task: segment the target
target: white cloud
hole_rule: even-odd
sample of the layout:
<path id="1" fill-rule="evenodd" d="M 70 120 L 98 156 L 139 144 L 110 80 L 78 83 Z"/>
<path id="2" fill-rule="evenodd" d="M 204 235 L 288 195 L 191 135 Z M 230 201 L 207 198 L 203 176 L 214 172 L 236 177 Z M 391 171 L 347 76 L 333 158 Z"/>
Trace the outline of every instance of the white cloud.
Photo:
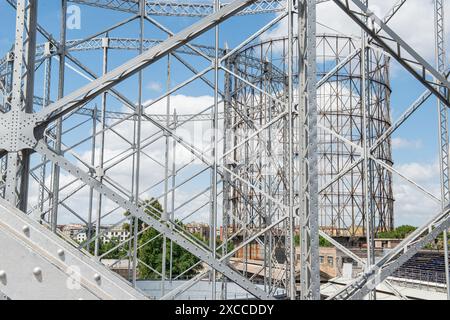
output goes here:
<path id="1" fill-rule="evenodd" d="M 399 176 L 394 174 L 393 185 L 393 189 L 395 201 L 394 206 L 395 221 L 396 225 L 408 224 L 418 226 L 422 225 L 436 214 L 441 206 L 431 199 L 422 192 Z M 426 189 L 438 198 L 440 197 L 439 166 L 437 162 L 431 163 L 422 163 L 414 162 L 402 164 L 396 167 L 397 170 L 407 177 Z"/>
<path id="2" fill-rule="evenodd" d="M 159 82 L 155 81 L 151 81 L 147 86 L 148 89 L 155 92 L 161 92 L 162 90 L 162 84 Z"/>
<path id="3" fill-rule="evenodd" d="M 143 121 L 142 136 L 146 142 L 152 139 L 145 139 L 155 134 L 160 137 L 150 145 L 142 150 L 140 176 L 140 187 L 141 193 L 164 178 L 164 168 L 159 164 L 164 164 L 165 158 L 165 138 L 157 133 L 158 129 L 148 121 Z M 209 192 L 191 201 L 192 197 L 205 189 L 211 183 L 208 171 L 192 182 L 176 190 L 175 208 L 188 201 L 182 209 L 177 212 L 177 218 L 184 217 L 205 203 L 209 201 Z M 176 130 L 176 134 L 200 150 L 209 149 L 211 141 L 208 132 L 212 121 L 201 121 L 199 122 L 190 122 Z M 211 106 L 214 100 L 212 96 L 195 96 L 175 95 L 171 97 L 171 113 L 176 109 L 178 114 L 193 114 L 201 111 Z M 121 153 L 131 147 L 126 141 L 111 131 L 107 131 L 105 138 L 105 156 L 106 166 L 120 159 Z M 106 176 L 113 180 L 120 188 L 131 191 L 132 181 L 132 161 L 131 157 L 106 172 Z M 87 219 L 89 208 L 89 188 L 85 187 L 66 202 L 69 206 L 85 219 Z M 192 153 L 177 143 L 175 160 L 177 169 L 196 158 Z M 134 131 L 133 121 L 126 121 L 113 128 L 116 132 L 129 141 L 133 141 Z M 199 160 L 196 160 L 177 177 L 178 184 L 206 166 Z M 151 106 L 146 110 L 148 114 L 166 114 L 166 100 L 164 99 Z M 186 221 L 207 221 L 210 207 L 207 205 Z M 164 185 L 161 184 L 142 195 L 142 199 L 146 199 L 164 194 Z M 75 217 L 62 208 L 60 216 L 60 223 L 79 222 Z M 32 207 L 37 201 L 38 188 L 36 184 L 30 191 L 30 203 Z M 73 180 L 73 176 L 63 171 L 60 180 L 61 187 Z M 121 209 L 104 221 L 109 223 L 117 221 L 125 210 Z M 103 208 L 103 214 L 116 207 L 111 201 L 104 199 Z M 71 193 L 81 183 L 77 183 L 62 192 L 60 199 Z M 90 163 L 91 159 L 90 151 L 79 152 L 84 162 Z M 96 153 L 98 162 L 99 148 L 99 140 L 97 140 L 97 148 Z M 96 209 L 96 203 L 94 199 L 94 220 Z M 83 164 L 74 162 L 80 167 L 84 168 Z M 113 120 L 107 125 L 111 125 L 117 120 Z M 204 157 L 210 157 L 209 151 Z M 172 148 L 172 139 L 169 146 Z"/>
<path id="4" fill-rule="evenodd" d="M 437 162 L 431 163 L 422 163 L 414 162 L 402 164 L 396 167 L 398 171 L 417 182 L 425 183 L 429 185 L 439 181 L 439 166 Z"/>
<path id="5" fill-rule="evenodd" d="M 393 149 L 420 149 L 424 146 L 422 140 L 413 140 L 405 138 L 400 137 L 396 137 L 392 139 L 392 145 Z"/>

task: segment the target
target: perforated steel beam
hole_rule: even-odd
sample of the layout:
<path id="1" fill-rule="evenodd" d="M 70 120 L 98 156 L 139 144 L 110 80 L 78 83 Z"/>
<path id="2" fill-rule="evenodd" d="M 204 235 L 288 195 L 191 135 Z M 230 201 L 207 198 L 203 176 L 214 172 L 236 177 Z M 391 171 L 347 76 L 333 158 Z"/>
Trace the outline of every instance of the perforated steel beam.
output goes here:
<path id="1" fill-rule="evenodd" d="M 318 183 L 318 156 L 317 133 L 317 93 L 316 48 L 316 0 L 305 0 L 299 2 L 298 12 L 299 36 L 299 60 L 301 77 L 299 91 L 299 102 L 298 127 L 300 131 L 300 172 L 301 176 L 299 180 L 300 202 L 298 213 L 300 217 L 300 246 L 301 290 L 300 295 L 303 300 L 320 300 L 319 239 Z"/>
<path id="2" fill-rule="evenodd" d="M 75 300 L 79 299 L 90 300 L 108 300 L 112 299 L 125 300 L 142 300 L 147 299 L 142 293 L 134 289 L 121 277 L 108 269 L 58 236 L 17 209 L 8 204 L 5 200 L 0 199 L 0 269 L 0 297 L 2 292 L 10 299 L 38 299 Z"/>
<path id="3" fill-rule="evenodd" d="M 16 12 L 16 26 L 11 95 L 11 109 L 9 113 L 11 117 L 16 119 L 21 118 L 23 113 L 29 113 L 32 109 L 32 99 L 27 98 L 33 96 L 34 86 L 34 67 L 36 44 L 37 4 L 37 0 L 18 0 Z M 12 205 L 17 206 L 26 211 L 28 192 L 28 174 L 26 173 L 29 166 L 29 150 L 14 150 L 7 155 L 6 184 L 5 197 Z M 11 128 L 13 132 L 18 132 L 20 128 L 11 123 Z"/>

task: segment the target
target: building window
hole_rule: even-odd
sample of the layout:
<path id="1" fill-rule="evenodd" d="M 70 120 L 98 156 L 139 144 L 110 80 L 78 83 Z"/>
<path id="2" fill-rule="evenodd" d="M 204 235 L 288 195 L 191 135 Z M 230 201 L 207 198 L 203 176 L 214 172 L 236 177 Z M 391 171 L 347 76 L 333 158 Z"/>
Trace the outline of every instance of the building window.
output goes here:
<path id="1" fill-rule="evenodd" d="M 320 264 L 323 264 L 324 262 L 324 256 L 320 256 Z"/>
<path id="2" fill-rule="evenodd" d="M 333 257 L 329 256 L 328 255 L 327 262 L 328 260 L 328 265 L 331 266 L 333 266 Z"/>

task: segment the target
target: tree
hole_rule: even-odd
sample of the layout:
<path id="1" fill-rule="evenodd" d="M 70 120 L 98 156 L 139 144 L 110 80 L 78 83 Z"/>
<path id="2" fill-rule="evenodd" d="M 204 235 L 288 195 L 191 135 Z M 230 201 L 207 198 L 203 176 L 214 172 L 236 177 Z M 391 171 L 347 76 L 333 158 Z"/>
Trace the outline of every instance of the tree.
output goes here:
<path id="1" fill-rule="evenodd" d="M 406 237 L 417 229 L 416 227 L 408 225 L 402 225 L 391 231 L 385 232 L 379 232 L 378 234 L 378 238 L 382 238 L 389 239 L 387 238 L 396 239 L 402 239 L 406 238 Z"/>
<path id="2" fill-rule="evenodd" d="M 146 266 L 147 265 L 158 272 L 162 273 L 163 241 L 163 236 L 156 230 L 147 226 L 144 222 L 140 222 L 138 226 L 138 232 L 144 231 L 138 237 L 138 259 L 144 262 L 137 265 L 141 279 L 157 279 L 161 277 L 158 274 Z M 172 244 L 172 273 L 174 276 L 179 275 L 200 261 L 199 259 L 175 243 Z M 151 199 L 144 202 L 143 206 L 146 213 L 156 218 L 160 217 L 163 210 L 162 206 L 157 199 Z M 170 264 L 170 241 L 166 241 L 166 270 L 169 270 Z M 186 276 L 191 276 L 197 273 L 201 264 L 184 274 Z M 183 227 L 182 222 L 176 221 L 177 226 Z M 131 226 L 134 226 L 134 218 L 131 218 Z M 198 235 L 193 235 L 201 240 Z M 127 211 L 126 215 L 130 215 Z M 134 227 L 127 226 L 132 229 Z"/>
<path id="3" fill-rule="evenodd" d="M 401 239 L 407 238 L 406 237 L 417 229 L 418 228 L 413 226 L 407 225 L 402 225 L 395 229 L 396 236 Z"/>
<path id="4" fill-rule="evenodd" d="M 333 245 L 327 240 L 321 236 L 319 234 L 319 246 L 322 247 L 332 247 Z M 300 244 L 300 235 L 295 235 L 294 238 L 294 242 L 296 246 L 299 246 Z"/>
<path id="5" fill-rule="evenodd" d="M 294 242 L 295 246 L 300 246 L 300 235 L 294 235 Z"/>
<path id="6" fill-rule="evenodd" d="M 328 240 L 321 236 L 319 236 L 319 246 L 322 247 L 331 247 L 333 246 Z"/>
<path id="7" fill-rule="evenodd" d="M 127 251 L 125 247 L 126 246 L 121 246 L 113 250 L 112 249 L 119 245 L 120 241 L 118 238 L 113 238 L 109 240 L 111 241 L 106 242 L 100 241 L 99 246 L 99 256 L 101 256 L 106 253 L 109 252 L 108 254 L 101 258 L 104 259 L 120 259 L 127 255 Z M 89 246 L 89 252 L 93 255 L 95 251 L 95 243 L 91 242 Z"/>

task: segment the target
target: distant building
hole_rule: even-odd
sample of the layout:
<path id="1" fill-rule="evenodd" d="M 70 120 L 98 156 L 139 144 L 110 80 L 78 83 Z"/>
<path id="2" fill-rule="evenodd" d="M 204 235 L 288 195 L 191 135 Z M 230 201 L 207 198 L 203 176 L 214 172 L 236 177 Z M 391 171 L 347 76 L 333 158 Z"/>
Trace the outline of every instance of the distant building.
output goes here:
<path id="1" fill-rule="evenodd" d="M 198 234 L 204 239 L 209 239 L 210 237 L 210 227 L 208 224 L 204 223 L 200 223 L 192 222 L 194 223 L 189 223 L 185 225 L 186 230 L 190 233 L 193 234 Z"/>
<path id="2" fill-rule="evenodd" d="M 132 267 L 129 260 L 127 259 L 123 260 L 109 259 L 102 259 L 101 261 L 107 268 L 125 278 L 125 279 L 129 279 L 130 274 L 130 270 Z"/>
<path id="3" fill-rule="evenodd" d="M 344 275 L 345 264 L 349 265 L 350 277 L 354 277 L 357 273 L 361 271 L 361 267 L 357 263 L 357 262 L 350 258 L 338 249 L 334 247 L 320 247 L 319 250 L 320 270 L 330 278 L 333 278 Z"/>
<path id="4" fill-rule="evenodd" d="M 110 228 L 106 227 L 102 227 L 108 230 L 104 232 L 104 233 L 102 237 L 102 242 L 104 243 L 108 243 L 112 240 L 115 239 L 121 242 L 122 242 L 129 238 L 130 236 L 130 232 L 126 230 L 124 230 L 123 226 L 118 226 Z"/>
<path id="5" fill-rule="evenodd" d="M 86 231 L 82 231 L 77 234 L 75 239 L 78 243 L 82 243 L 87 241 L 87 233 Z"/>
<path id="6" fill-rule="evenodd" d="M 84 231 L 85 231 L 86 227 L 85 225 L 77 224 L 68 224 L 66 225 L 59 225 L 58 228 L 62 233 L 64 235 L 72 239 L 76 240 L 78 234 Z"/>
<path id="7" fill-rule="evenodd" d="M 61 225 L 57 227 L 65 236 L 70 238 L 74 240 L 79 243 L 87 242 L 88 238 L 87 233 L 87 228 L 85 225 L 77 224 L 70 224 L 66 225 Z M 101 226 L 101 232 L 104 234 L 100 237 L 103 244 L 108 243 L 114 239 L 122 242 L 130 237 L 130 232 L 124 229 L 123 226 L 111 227 L 113 226 Z"/>
<path id="8" fill-rule="evenodd" d="M 374 240 L 375 244 L 375 248 L 378 249 L 392 249 L 396 247 L 403 239 L 376 239 Z"/>

